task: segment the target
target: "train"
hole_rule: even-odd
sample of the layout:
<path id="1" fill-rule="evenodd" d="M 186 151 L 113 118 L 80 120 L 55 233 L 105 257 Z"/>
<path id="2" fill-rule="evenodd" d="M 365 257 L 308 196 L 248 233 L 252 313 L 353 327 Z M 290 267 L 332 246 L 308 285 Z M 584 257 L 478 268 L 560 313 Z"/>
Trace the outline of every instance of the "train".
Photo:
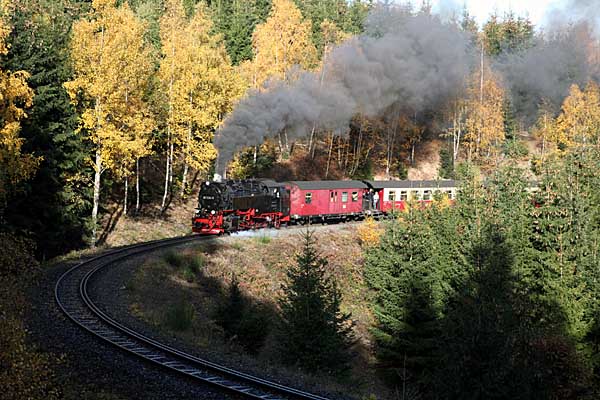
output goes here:
<path id="1" fill-rule="evenodd" d="M 379 218 L 384 217 L 393 212 L 405 209 L 409 201 L 424 203 L 431 202 L 435 196 L 444 196 L 451 201 L 455 199 L 458 188 L 454 180 L 403 180 L 397 181 L 351 180 L 295 181 L 279 182 L 266 179 L 250 179 L 244 180 L 206 181 L 202 183 L 198 198 L 198 204 L 192 219 L 192 232 L 205 235 L 214 235 L 270 227 L 278 229 L 281 225 L 338 222 L 363 219 L 368 216 Z"/>

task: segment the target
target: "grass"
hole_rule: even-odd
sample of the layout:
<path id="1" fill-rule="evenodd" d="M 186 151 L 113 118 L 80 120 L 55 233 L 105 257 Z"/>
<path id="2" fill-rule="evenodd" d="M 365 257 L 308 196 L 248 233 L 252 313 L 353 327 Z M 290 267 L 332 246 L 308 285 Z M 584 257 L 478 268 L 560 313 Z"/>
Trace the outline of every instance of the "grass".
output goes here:
<path id="1" fill-rule="evenodd" d="M 189 265 L 184 269 L 183 273 L 183 277 L 187 282 L 191 283 L 195 280 L 196 274 L 192 268 L 191 269 L 191 265 Z"/>
<path id="2" fill-rule="evenodd" d="M 185 301 L 180 301 L 169 307 L 164 318 L 166 326 L 173 330 L 178 331 L 186 331 L 191 327 L 194 316 L 194 310 L 193 306 L 189 303 Z"/>
<path id="3" fill-rule="evenodd" d="M 266 235 L 262 235 L 257 238 L 257 242 L 265 245 L 270 243 L 271 241 L 271 237 Z"/>
<path id="4" fill-rule="evenodd" d="M 178 253 L 174 250 L 170 250 L 163 257 L 166 262 L 170 265 L 177 268 L 181 267 L 184 263 L 185 259 L 185 257 Z"/>
<path id="5" fill-rule="evenodd" d="M 189 261 L 188 267 L 193 273 L 197 273 L 201 271 L 205 266 L 206 264 L 206 260 L 203 254 L 200 253 L 194 257 L 193 255 Z"/>
<path id="6" fill-rule="evenodd" d="M 240 251 L 244 249 L 244 244 L 240 241 L 234 241 L 231 245 L 232 248 L 238 251 Z"/>

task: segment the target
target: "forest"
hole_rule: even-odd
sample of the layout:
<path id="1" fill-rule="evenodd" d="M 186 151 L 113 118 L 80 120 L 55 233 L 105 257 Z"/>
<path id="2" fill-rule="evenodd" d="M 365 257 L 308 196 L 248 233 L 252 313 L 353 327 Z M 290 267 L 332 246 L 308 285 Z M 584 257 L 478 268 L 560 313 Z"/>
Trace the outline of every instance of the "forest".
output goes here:
<path id="1" fill-rule="evenodd" d="M 596 142 L 600 96 L 596 82 L 599 48 L 592 26 L 584 21 L 560 25 L 553 30 L 539 31 L 528 19 L 513 14 L 491 15 L 481 30 L 465 9 L 443 19 L 432 14 L 430 4 L 395 6 L 392 13 L 365 1 L 165 1 L 157 0 L 105 1 L 13 0 L 3 2 L 2 71 L 4 90 L 0 218 L 4 230 L 35 241 L 38 257 L 45 259 L 98 242 L 102 219 L 108 205 L 118 204 L 125 216 L 158 211 L 159 218 L 173 203 L 193 194 L 198 181 L 213 177 L 217 151 L 233 160 L 220 166 L 232 178 L 267 177 L 282 179 L 405 178 L 421 153 L 431 152 L 431 142 L 441 167 L 427 178 L 451 178 L 458 163 L 472 163 L 488 171 L 504 163 L 531 164 L 531 180 L 544 162 L 582 142 Z M 383 48 L 397 42 L 397 57 L 415 69 L 397 74 L 397 81 L 367 89 L 383 94 L 376 99 L 357 99 L 352 106 L 343 104 L 356 93 L 362 76 L 378 74 L 356 62 L 354 76 L 339 74 L 352 49 Z M 348 81 L 349 91 L 321 102 L 335 102 L 330 111 L 339 121 L 319 109 L 306 111 L 313 116 L 287 114 L 284 108 L 309 109 L 302 86 L 306 74 L 332 93 L 336 79 Z M 239 115 L 251 113 L 255 129 L 240 135 L 230 134 Z M 372 55 L 364 64 L 384 63 L 385 53 Z M 451 40 L 458 43 L 448 55 L 438 48 Z M 254 108 L 253 102 L 269 105 L 268 110 Z M 422 54 L 408 51 L 421 45 Z M 425 26 L 437 33 L 425 35 Z"/>
<path id="2" fill-rule="evenodd" d="M 267 177 L 277 179 L 404 179 L 421 175 L 429 179 L 456 179 L 463 183 L 458 200 L 451 207 L 443 199 L 424 209 L 415 204 L 385 225 L 365 249 L 365 280 L 373 294 L 372 309 L 377 322 L 372 331 L 377 367 L 396 390 L 424 398 L 593 398 L 597 397 L 600 342 L 598 275 L 600 128 L 600 42 L 594 20 L 581 19 L 581 1 L 571 0 L 567 12 L 556 12 L 551 26 L 537 27 L 525 16 L 492 13 L 481 27 L 465 8 L 446 15 L 435 15 L 429 2 L 397 4 L 357 0 L 0 0 L 0 242 L 5 249 L 0 274 L 7 281 L 0 298 L 9 299 L 14 288 L 39 273 L 36 264 L 79 249 L 100 245 L 109 207 L 117 207 L 122 215 L 162 219 L 177 204 L 197 195 L 198 184 L 218 174 L 231 178 Z M 49 360 L 26 351 L 21 333 L 8 346 L 22 349 L 22 363 L 44 372 Z M 434 160 L 435 170 L 424 175 L 415 174 L 423 160 Z M 2 308 L 23 309 L 22 297 L 2 302 Z M 6 330 L 20 331 L 19 314 L 5 325 Z"/>

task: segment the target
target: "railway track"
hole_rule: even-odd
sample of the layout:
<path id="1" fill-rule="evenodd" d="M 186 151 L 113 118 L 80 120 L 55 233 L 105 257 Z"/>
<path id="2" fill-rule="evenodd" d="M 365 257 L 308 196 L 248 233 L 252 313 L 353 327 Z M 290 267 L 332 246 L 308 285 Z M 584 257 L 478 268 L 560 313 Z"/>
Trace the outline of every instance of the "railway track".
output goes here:
<path id="1" fill-rule="evenodd" d="M 55 299 L 60 309 L 76 324 L 88 332 L 130 354 L 151 363 L 175 372 L 196 381 L 216 386 L 226 391 L 248 398 L 268 400 L 306 399 L 319 400 L 328 400 L 323 397 L 292 388 L 235 370 L 194 356 L 147 337 L 117 322 L 95 305 L 88 292 L 88 287 L 95 274 L 123 259 L 162 248 L 195 241 L 204 241 L 213 239 L 208 237 L 187 236 L 144 243 L 117 249 L 83 262 L 71 268 L 60 277 L 55 286 Z"/>

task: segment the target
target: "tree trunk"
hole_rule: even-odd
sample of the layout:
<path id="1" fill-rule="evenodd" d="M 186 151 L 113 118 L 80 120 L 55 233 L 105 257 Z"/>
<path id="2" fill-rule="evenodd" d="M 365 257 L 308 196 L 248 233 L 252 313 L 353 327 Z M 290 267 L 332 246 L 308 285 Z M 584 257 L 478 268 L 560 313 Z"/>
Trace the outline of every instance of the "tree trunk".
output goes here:
<path id="1" fill-rule="evenodd" d="M 97 239 L 97 218 L 99 205 L 101 182 L 102 164 L 102 160 L 100 150 L 96 150 L 95 162 L 95 166 L 94 187 L 93 196 L 92 221 L 91 243 L 91 247 L 95 247 Z"/>
<path id="2" fill-rule="evenodd" d="M 314 159 L 314 151 L 312 150 L 313 146 L 314 136 L 316 128 L 316 121 L 313 125 L 310 136 L 308 148 L 308 153 L 311 154 L 312 154 L 312 158 Z"/>
<path id="3" fill-rule="evenodd" d="M 139 157 L 136 161 L 136 202 L 135 211 L 136 215 L 139 211 L 140 203 L 140 182 L 139 161 L 140 163 Z"/>
<path id="4" fill-rule="evenodd" d="M 328 155 L 327 165 L 326 167 L 325 178 L 327 178 L 329 173 L 331 157 L 332 153 L 333 143 L 334 135 L 333 137 L 333 132 L 331 132 L 331 137 Z"/>
<path id="5" fill-rule="evenodd" d="M 165 182 L 164 186 L 164 190 L 161 207 L 161 213 L 165 211 L 166 202 L 168 194 L 169 186 L 170 163 L 170 150 L 171 144 L 170 129 L 169 129 L 167 146 L 166 161 Z"/>
<path id="6" fill-rule="evenodd" d="M 127 205 L 128 207 L 128 177 L 125 178 L 124 187 L 124 209 L 123 214 L 126 215 L 127 215 L 128 210 Z"/>
<path id="7" fill-rule="evenodd" d="M 186 148 L 184 156 L 184 166 L 182 180 L 181 197 L 184 199 L 187 182 L 187 178 L 189 167 L 188 163 L 188 159 L 190 156 L 190 143 L 192 139 L 192 124 L 191 119 L 188 123 L 188 133 L 187 137 Z M 192 109 L 193 103 L 193 97 L 190 91 L 189 97 L 189 101 L 190 109 Z"/>

